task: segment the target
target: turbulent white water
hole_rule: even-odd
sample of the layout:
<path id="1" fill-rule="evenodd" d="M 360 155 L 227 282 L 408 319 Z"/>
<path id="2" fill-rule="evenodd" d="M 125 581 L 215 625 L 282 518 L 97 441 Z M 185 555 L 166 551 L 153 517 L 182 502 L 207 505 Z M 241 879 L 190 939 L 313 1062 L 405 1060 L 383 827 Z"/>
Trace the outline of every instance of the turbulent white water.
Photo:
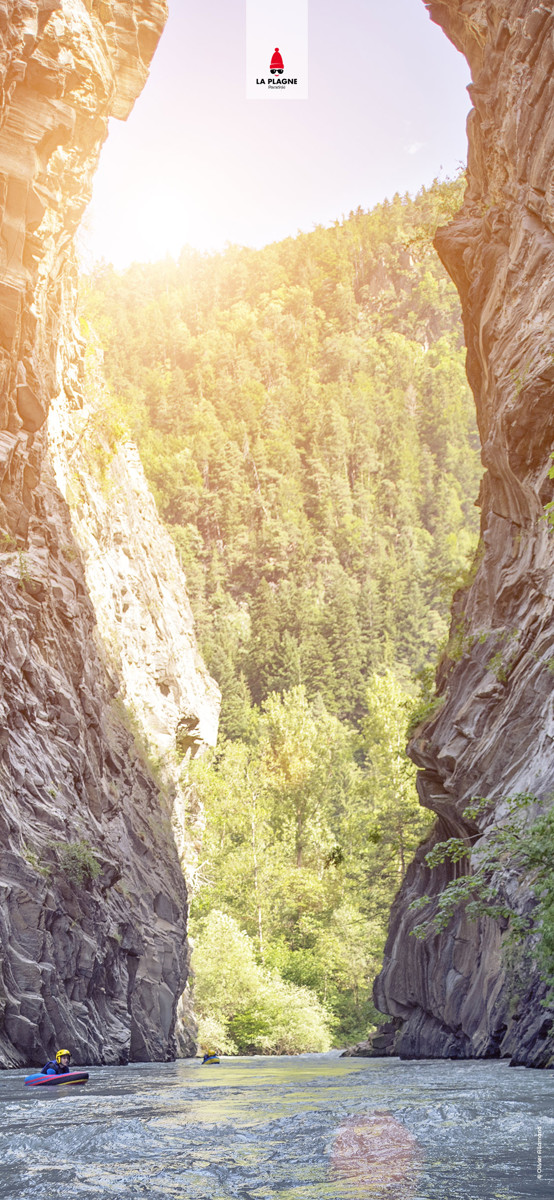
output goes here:
<path id="1" fill-rule="evenodd" d="M 3 1072 L 0 1078 L 0 1197 L 4 1200 L 107 1200 L 140 1197 L 157 1200 L 359 1200 L 546 1200 L 554 1197 L 554 1073 L 510 1068 L 505 1063 L 339 1059 L 335 1054 L 296 1057 L 233 1059 L 209 1067 L 192 1060 L 168 1064 L 137 1064 L 124 1068 L 92 1068 L 86 1087 L 27 1089 L 22 1085 L 26 1072 Z"/>

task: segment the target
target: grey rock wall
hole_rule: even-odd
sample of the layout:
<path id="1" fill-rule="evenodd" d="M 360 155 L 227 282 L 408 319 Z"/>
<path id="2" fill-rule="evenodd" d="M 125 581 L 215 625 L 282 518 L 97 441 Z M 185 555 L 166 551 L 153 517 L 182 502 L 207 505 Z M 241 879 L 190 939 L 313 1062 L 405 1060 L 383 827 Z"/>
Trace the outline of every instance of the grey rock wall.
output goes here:
<path id="1" fill-rule="evenodd" d="M 143 526 L 120 506 L 111 525 L 109 502 L 100 515 L 91 490 L 89 522 L 71 516 L 64 495 L 64 447 L 59 432 L 61 404 L 71 405 L 75 421 L 82 403 L 83 350 L 75 336 L 75 275 L 71 240 L 89 198 L 93 173 L 110 115 L 126 117 L 142 85 L 166 15 L 165 0 L 0 0 L 0 999 L 0 1066 L 40 1064 L 61 1043 L 73 1050 L 76 1062 L 124 1062 L 130 1059 L 167 1059 L 177 1052 L 174 1031 L 177 1004 L 187 979 L 186 890 L 175 840 L 173 798 L 159 793 L 147 755 L 129 728 L 118 688 L 130 689 L 128 661 L 120 652 L 119 675 L 105 644 L 106 633 L 124 590 L 117 564 L 128 550 L 128 576 Z M 168 618 L 178 659 L 186 642 L 193 674 L 185 685 L 182 664 L 161 663 L 167 624 L 151 634 L 152 675 L 173 695 L 173 706 L 160 704 L 160 722 L 168 734 L 186 716 L 200 744 L 216 723 L 217 694 L 198 659 L 185 596 Z M 167 584 L 168 565 L 158 570 L 146 561 L 154 534 L 152 505 L 145 492 L 138 504 L 149 511 L 149 545 L 144 541 L 139 572 L 154 590 L 142 590 L 143 614 Z M 86 578 L 81 551 L 91 564 L 94 534 L 112 545 L 113 578 L 99 578 L 105 544 Z M 120 470 L 139 475 L 131 450 Z"/>
<path id="2" fill-rule="evenodd" d="M 537 813 L 553 802 L 554 772 L 554 539 L 544 520 L 544 505 L 554 497 L 549 471 L 554 443 L 554 13 L 551 3 L 520 0 L 432 0 L 426 8 L 468 60 L 472 72 L 468 183 L 464 205 L 452 224 L 439 232 L 435 244 L 461 295 L 468 352 L 467 371 L 475 397 L 486 471 L 480 495 L 482 540 L 473 584 L 454 598 L 450 648 L 438 669 L 437 689 L 444 702 L 437 716 L 418 730 L 409 751 L 420 769 L 418 786 L 421 802 L 438 816 L 429 844 L 418 852 L 393 906 L 383 969 L 374 987 L 377 1006 L 399 1022 L 395 1050 L 407 1056 L 511 1056 L 513 1061 L 541 1067 L 554 1063 L 552 1018 L 540 1004 L 546 990 L 536 975 L 531 947 L 523 985 L 508 978 L 501 954 L 503 931 L 489 919 L 471 924 L 460 911 L 446 933 L 420 942 L 409 936 L 419 914 L 409 912 L 410 901 L 427 892 L 434 894 L 453 876 L 451 864 L 429 872 L 423 856 L 438 839 L 485 832 L 470 826 L 461 814 L 472 797 L 488 796 L 495 803 L 493 821 L 503 818 L 502 798 L 527 790 L 538 797 Z M 516 898 L 522 911 L 531 900 L 524 880 Z"/>
<path id="3" fill-rule="evenodd" d="M 202 814 L 189 787 L 187 763 L 217 741 L 220 693 L 199 655 L 185 579 L 171 538 L 159 520 L 137 450 L 113 408 L 113 400 L 103 378 L 101 348 L 89 338 L 85 366 L 80 359 L 78 325 L 72 318 L 73 305 L 64 322 L 64 338 L 60 348 L 62 389 L 51 405 L 48 421 L 49 455 L 58 485 L 69 506 L 72 528 L 83 562 L 87 587 L 95 611 L 97 645 L 132 725 L 151 754 L 172 810 L 173 831 L 185 877 L 194 878 L 203 827 Z"/>

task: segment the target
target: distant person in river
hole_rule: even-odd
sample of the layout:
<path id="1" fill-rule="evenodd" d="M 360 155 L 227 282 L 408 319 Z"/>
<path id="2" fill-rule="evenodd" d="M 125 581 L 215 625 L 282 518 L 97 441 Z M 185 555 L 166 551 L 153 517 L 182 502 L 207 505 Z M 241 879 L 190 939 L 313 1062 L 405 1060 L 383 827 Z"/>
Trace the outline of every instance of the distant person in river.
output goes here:
<path id="1" fill-rule="evenodd" d="M 65 1049 L 61 1049 L 56 1052 L 55 1060 L 49 1060 L 42 1069 L 41 1074 L 56 1075 L 69 1073 L 70 1067 L 70 1052 Z"/>

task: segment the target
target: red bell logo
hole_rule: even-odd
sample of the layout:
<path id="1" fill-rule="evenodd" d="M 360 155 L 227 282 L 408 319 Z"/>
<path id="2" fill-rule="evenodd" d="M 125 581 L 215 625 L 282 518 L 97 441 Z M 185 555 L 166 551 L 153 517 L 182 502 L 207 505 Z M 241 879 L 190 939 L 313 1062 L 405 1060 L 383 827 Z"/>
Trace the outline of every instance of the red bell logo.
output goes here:
<path id="1" fill-rule="evenodd" d="M 271 59 L 270 70 L 271 74 L 282 74 L 284 69 L 282 57 L 278 48 L 276 47 Z"/>

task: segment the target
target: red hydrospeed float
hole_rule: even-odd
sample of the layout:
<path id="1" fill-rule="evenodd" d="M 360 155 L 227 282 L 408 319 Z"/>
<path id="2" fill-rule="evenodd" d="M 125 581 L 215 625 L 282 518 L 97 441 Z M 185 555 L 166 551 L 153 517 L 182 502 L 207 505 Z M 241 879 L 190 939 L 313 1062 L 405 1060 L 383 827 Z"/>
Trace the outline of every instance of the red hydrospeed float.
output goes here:
<path id="1" fill-rule="evenodd" d="M 85 1084 L 89 1078 L 88 1072 L 69 1072 L 57 1075 L 41 1073 L 29 1076 L 25 1078 L 25 1086 L 37 1087 L 46 1086 L 50 1087 L 55 1086 L 75 1084 Z"/>

